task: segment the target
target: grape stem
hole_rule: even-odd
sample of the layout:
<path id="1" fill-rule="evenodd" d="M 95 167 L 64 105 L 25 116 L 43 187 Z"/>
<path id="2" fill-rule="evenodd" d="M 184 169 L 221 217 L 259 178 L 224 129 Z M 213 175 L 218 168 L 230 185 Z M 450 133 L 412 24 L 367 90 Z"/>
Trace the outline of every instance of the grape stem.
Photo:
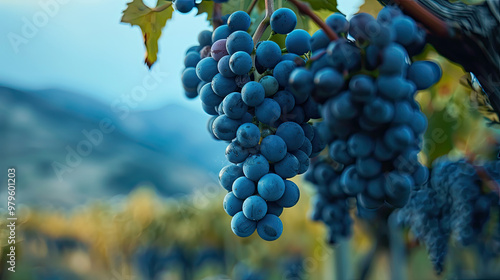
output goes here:
<path id="1" fill-rule="evenodd" d="M 259 0 L 253 0 L 249 7 L 247 11 L 247 14 L 250 15 L 256 5 L 258 1 Z"/>
<path id="2" fill-rule="evenodd" d="M 264 18 L 260 23 L 255 32 L 253 36 L 254 45 L 258 45 L 257 44 L 260 40 L 263 34 L 269 25 L 271 16 L 274 11 L 274 1 L 272 0 L 265 0 L 265 7 L 266 13 Z"/>
<path id="3" fill-rule="evenodd" d="M 451 37 L 451 30 L 447 23 L 436 16 L 429 11 L 418 3 L 412 0 L 394 0 L 394 2 L 400 7 L 409 15 L 423 24 L 430 31 L 437 36 L 442 37 Z"/>
<path id="4" fill-rule="evenodd" d="M 317 24 L 326 34 L 329 38 L 329 39 L 333 41 L 338 39 L 338 35 L 318 16 L 315 14 L 309 6 L 297 0 L 288 0 L 288 3 L 289 2 L 296 6 L 299 11 L 307 16 Z"/>
<path id="5" fill-rule="evenodd" d="M 218 27 L 223 24 L 222 17 L 222 3 L 214 3 L 213 10 L 213 15 L 212 22 L 214 30 Z"/>

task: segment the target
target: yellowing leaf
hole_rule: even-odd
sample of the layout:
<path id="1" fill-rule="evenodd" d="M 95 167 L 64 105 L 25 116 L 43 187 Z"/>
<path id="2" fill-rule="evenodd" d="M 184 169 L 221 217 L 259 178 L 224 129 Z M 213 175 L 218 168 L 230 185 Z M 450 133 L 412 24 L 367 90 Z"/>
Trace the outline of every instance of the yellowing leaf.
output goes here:
<path id="1" fill-rule="evenodd" d="M 142 0 L 134 0 L 126 5 L 129 5 L 123 12 L 121 22 L 130 24 L 133 26 L 135 25 L 140 27 L 142 32 L 146 49 L 145 62 L 150 68 L 157 61 L 158 45 L 158 39 L 160 38 L 162 29 L 168 20 L 172 17 L 173 9 L 171 2 L 168 2 L 164 0 L 158 0 L 156 8 L 152 9 L 144 4 Z"/>

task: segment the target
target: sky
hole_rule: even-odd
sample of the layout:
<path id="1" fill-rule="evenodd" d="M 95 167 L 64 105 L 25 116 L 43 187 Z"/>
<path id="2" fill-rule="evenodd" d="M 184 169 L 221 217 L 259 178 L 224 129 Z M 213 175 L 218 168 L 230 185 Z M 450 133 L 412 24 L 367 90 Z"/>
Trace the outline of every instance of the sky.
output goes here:
<path id="1" fill-rule="evenodd" d="M 157 63 L 153 67 L 153 75 L 143 63 L 145 51 L 140 28 L 120 23 L 121 14 L 129 0 L 115 1 L 81 0 L 24 0 L 20 1 L 0 0 L 0 85 L 10 86 L 20 89 L 37 89 L 56 88 L 87 95 L 102 101 L 109 103 L 125 95 L 130 95 L 142 87 L 147 87 L 147 96 L 137 109 L 152 109 L 174 103 L 193 108 L 200 109 L 200 104 L 185 99 L 180 80 L 185 50 L 197 42 L 197 36 L 200 31 L 210 28 L 205 15 L 195 17 L 196 11 L 186 14 L 174 12 L 173 19 L 168 21 L 159 41 L 159 54 Z M 358 9 L 356 4 L 347 0 L 339 1 L 339 7 L 344 13 Z M 156 3 L 154 0 L 144 0 L 146 4 Z M 151 87 L 151 79 L 155 81 Z"/>

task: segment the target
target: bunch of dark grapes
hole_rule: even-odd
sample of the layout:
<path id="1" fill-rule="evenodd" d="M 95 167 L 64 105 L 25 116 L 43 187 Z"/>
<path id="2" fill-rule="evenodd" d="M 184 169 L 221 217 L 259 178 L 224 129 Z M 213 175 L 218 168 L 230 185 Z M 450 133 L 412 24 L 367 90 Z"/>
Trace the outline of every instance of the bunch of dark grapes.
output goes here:
<path id="1" fill-rule="evenodd" d="M 175 10 L 181 13 L 188 13 L 198 4 L 202 2 L 200 0 L 199 3 L 196 3 L 196 0 L 173 0 L 172 3 L 173 6 Z M 218 3 L 224 3 L 229 1 L 227 0 L 213 0 L 213 2 Z M 204 0 L 207 1 L 209 0 Z"/>
<path id="2" fill-rule="evenodd" d="M 477 240 L 490 216 L 490 210 L 493 205 L 498 204 L 498 197 L 496 193 L 482 191 L 482 182 L 479 177 L 474 166 L 464 160 L 453 162 L 445 158 L 439 158 L 433 165 L 429 182 L 420 188 L 412 191 L 410 202 L 398 212 L 399 221 L 404 225 L 409 226 L 416 238 L 427 246 L 429 257 L 434 266 L 435 270 L 439 273 L 443 270 L 443 266 L 447 252 L 449 238 L 453 237 L 460 245 L 467 246 Z M 491 165 L 497 166 L 498 162 Z M 487 163 L 486 167 L 491 166 Z"/>
<path id="3" fill-rule="evenodd" d="M 353 221 L 349 212 L 350 207 L 348 198 L 340 186 L 340 179 L 341 173 L 339 169 L 335 169 L 331 162 L 327 157 L 319 156 L 315 160 L 306 174 L 305 179 L 313 184 L 317 192 L 312 199 L 312 210 L 310 216 L 312 221 L 322 221 L 327 227 L 327 242 L 331 244 L 337 243 L 340 239 L 349 237 L 352 232 L 352 225 Z"/>
<path id="4" fill-rule="evenodd" d="M 224 201 L 224 208 L 229 215 L 233 216 L 231 226 L 234 233 L 241 237 L 250 236 L 256 230 L 261 238 L 271 241 L 279 238 L 284 227 L 279 217 L 285 207 L 293 207 L 299 199 L 299 187 L 289 179 L 308 170 L 310 157 L 317 155 L 325 146 L 316 128 L 307 123 L 311 119 L 320 118 L 319 105 L 310 97 L 311 91 L 298 95 L 289 91 L 289 75 L 295 69 L 306 62 L 299 56 L 309 52 L 309 48 L 293 51 L 283 52 L 278 44 L 272 41 L 261 41 L 254 48 L 254 41 L 247 31 L 251 23 L 249 15 L 241 10 L 230 15 L 226 24 L 218 27 L 213 32 L 207 31 L 200 32 L 199 41 L 200 45 L 189 50 L 186 59 L 186 67 L 182 76 L 182 81 L 188 97 L 194 97 L 199 94 L 204 112 L 213 116 L 209 123 L 209 131 L 216 139 L 228 142 L 226 157 L 232 164 L 223 168 L 219 175 L 221 185 L 228 191 Z M 305 30 L 294 30 L 298 19 L 291 9 L 282 8 L 275 11 L 271 19 L 271 27 L 274 32 L 282 34 L 290 33 L 287 38 L 287 46 L 301 45 L 297 38 L 293 40 L 296 31 L 304 34 Z"/>

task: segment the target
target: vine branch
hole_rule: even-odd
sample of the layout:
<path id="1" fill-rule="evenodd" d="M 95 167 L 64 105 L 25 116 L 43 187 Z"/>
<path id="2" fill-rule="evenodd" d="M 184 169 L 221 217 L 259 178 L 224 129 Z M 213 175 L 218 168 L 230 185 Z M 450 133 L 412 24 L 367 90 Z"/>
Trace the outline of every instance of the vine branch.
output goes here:
<path id="1" fill-rule="evenodd" d="M 247 15 L 248 14 L 250 15 L 256 5 L 258 1 L 259 0 L 253 0 L 249 7 L 247 11 Z"/>
<path id="2" fill-rule="evenodd" d="M 425 8 L 418 3 L 412 0 L 394 0 L 393 2 L 397 4 L 400 7 L 409 15 L 420 22 L 429 30 L 434 34 L 441 37 L 451 37 L 451 30 L 447 23 L 442 20 Z"/>
<path id="3" fill-rule="evenodd" d="M 272 0 L 265 0 L 265 7 L 266 13 L 264 18 L 260 23 L 255 32 L 253 36 L 254 45 L 258 45 L 257 44 L 260 40 L 264 32 L 269 25 L 271 16 L 274 11 L 274 1 Z"/>
<path id="4" fill-rule="evenodd" d="M 212 17 L 213 26 L 214 30 L 223 24 L 222 17 L 222 3 L 214 3 L 213 12 L 213 19 Z"/>
<path id="5" fill-rule="evenodd" d="M 333 41 L 338 39 L 338 35 L 318 16 L 313 12 L 309 6 L 297 0 L 287 0 L 291 3 L 296 6 L 298 10 L 302 13 L 306 15 L 318 25 L 326 34 L 329 38 L 329 39 Z"/>

